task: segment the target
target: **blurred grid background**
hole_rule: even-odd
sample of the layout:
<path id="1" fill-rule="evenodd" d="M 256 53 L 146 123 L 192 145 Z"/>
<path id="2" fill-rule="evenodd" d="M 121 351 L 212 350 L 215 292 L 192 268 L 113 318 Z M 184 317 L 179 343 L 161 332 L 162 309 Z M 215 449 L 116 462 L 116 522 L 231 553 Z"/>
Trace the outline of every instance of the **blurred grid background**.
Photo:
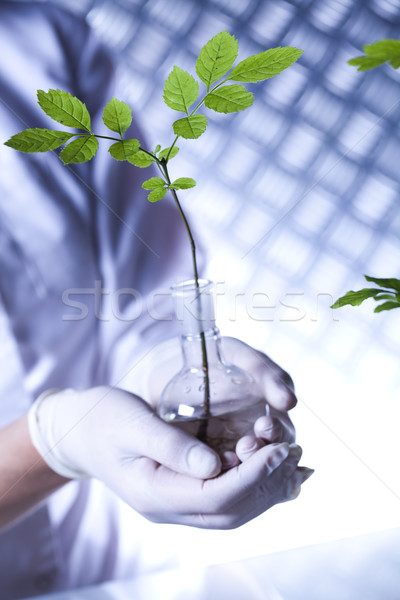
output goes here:
<path id="1" fill-rule="evenodd" d="M 226 532 L 223 543 L 217 533 L 208 554 L 209 561 L 240 557 L 243 553 L 254 554 L 363 533 L 400 525 L 400 477 L 398 461 L 400 310 L 374 316 L 372 300 L 362 307 L 332 311 L 328 306 L 347 290 L 364 287 L 363 273 L 379 277 L 399 277 L 400 239 L 399 160 L 400 74 L 387 66 L 361 74 L 345 62 L 360 53 L 362 45 L 387 37 L 400 37 L 400 2 L 394 0 L 64 0 L 55 3 L 84 16 L 117 57 L 120 80 L 119 97 L 131 105 L 151 145 L 171 143 L 170 126 L 175 117 L 162 103 L 163 82 L 174 64 L 192 72 L 201 46 L 214 34 L 225 28 L 239 39 L 239 59 L 278 45 L 293 45 L 305 50 L 297 64 L 265 84 L 251 86 L 256 101 L 248 111 L 232 116 L 210 115 L 208 131 L 200 140 L 180 143 L 181 151 L 171 167 L 173 174 L 195 177 L 199 186 L 184 196 L 184 203 L 208 250 L 208 275 L 216 281 L 218 321 L 223 333 L 235 335 L 266 351 L 291 373 L 297 385 L 299 404 L 293 414 L 300 444 L 304 446 L 304 463 L 317 468 L 297 502 L 277 508 L 239 532 Z M 192 532 L 175 534 L 182 545 L 205 534 Z M 268 539 L 259 536 L 264 518 Z"/>

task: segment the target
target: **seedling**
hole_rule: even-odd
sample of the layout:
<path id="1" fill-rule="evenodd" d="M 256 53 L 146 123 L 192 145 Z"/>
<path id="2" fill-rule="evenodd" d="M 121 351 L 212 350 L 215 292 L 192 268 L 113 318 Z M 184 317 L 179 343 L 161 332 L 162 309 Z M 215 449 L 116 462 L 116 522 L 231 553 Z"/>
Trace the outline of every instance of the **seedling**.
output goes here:
<path id="1" fill-rule="evenodd" d="M 199 138 L 206 130 L 208 124 L 206 116 L 198 111 L 206 109 L 221 113 L 237 113 L 253 105 L 253 94 L 242 84 L 260 82 L 277 75 L 290 66 L 300 57 L 302 51 L 293 47 L 276 47 L 246 58 L 234 66 L 238 53 L 238 43 L 234 36 L 223 30 L 209 40 L 201 50 L 196 63 L 197 76 L 204 86 L 201 95 L 199 81 L 178 66 L 174 66 L 165 83 L 163 97 L 165 105 L 182 115 L 172 123 L 173 137 L 172 143 L 165 147 L 158 144 L 154 150 L 147 149 L 141 140 L 125 137 L 132 122 L 132 112 L 127 104 L 115 98 L 111 99 L 103 110 L 103 122 L 113 135 L 100 135 L 92 131 L 90 115 L 84 103 L 66 91 L 55 89 L 37 92 L 39 105 L 46 114 L 58 123 L 75 131 L 70 131 L 35 128 L 26 130 L 11 137 L 5 144 L 19 151 L 30 153 L 61 149 L 59 157 L 65 164 L 86 162 L 94 157 L 99 147 L 99 139 L 113 142 L 107 150 L 116 161 L 126 161 L 137 167 L 145 168 L 155 164 L 160 174 L 144 181 L 142 187 L 148 191 L 148 199 L 151 203 L 161 201 L 169 191 L 172 195 L 182 219 L 190 241 L 194 282 L 199 289 L 199 279 L 195 242 L 177 192 L 194 187 L 196 183 L 192 178 L 184 176 L 174 179 L 170 177 L 169 164 L 179 151 L 177 143 L 180 138 L 191 140 Z M 210 409 L 210 387 L 204 333 L 201 337 L 204 378 L 204 415 L 208 417 Z"/>

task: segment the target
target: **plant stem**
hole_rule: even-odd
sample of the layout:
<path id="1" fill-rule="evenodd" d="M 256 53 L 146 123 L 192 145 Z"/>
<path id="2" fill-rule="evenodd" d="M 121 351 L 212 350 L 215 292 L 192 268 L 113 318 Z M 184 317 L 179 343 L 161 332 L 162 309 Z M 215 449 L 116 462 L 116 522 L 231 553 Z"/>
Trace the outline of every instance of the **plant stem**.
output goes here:
<path id="1" fill-rule="evenodd" d="M 189 238 L 191 250 L 194 278 L 195 286 L 198 293 L 197 297 L 199 309 L 200 309 L 200 291 L 196 252 L 196 247 L 193 235 L 190 226 L 180 203 L 176 190 L 172 188 L 171 191 Z M 202 367 L 204 378 L 204 394 L 203 411 L 205 419 L 210 416 L 210 387 L 209 370 L 205 334 L 201 329 L 200 334 L 200 339 L 202 355 Z M 207 422 L 204 418 L 201 422 L 198 433 L 198 438 L 205 442 L 207 431 Z M 169 186 L 171 184 L 166 161 L 161 161 L 160 165 Z M 198 310 L 199 316 L 201 315 L 201 310 Z"/>

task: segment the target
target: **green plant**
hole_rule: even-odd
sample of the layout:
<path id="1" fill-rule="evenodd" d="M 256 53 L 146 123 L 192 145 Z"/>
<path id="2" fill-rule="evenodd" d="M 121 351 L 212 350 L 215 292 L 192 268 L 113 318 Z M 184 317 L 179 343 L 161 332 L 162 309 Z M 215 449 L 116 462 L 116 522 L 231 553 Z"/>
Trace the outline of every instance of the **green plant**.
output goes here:
<path id="1" fill-rule="evenodd" d="M 364 275 L 365 279 L 369 282 L 375 283 L 378 287 L 364 288 L 358 291 L 350 291 L 336 301 L 332 306 L 332 308 L 338 308 L 347 305 L 358 306 L 367 299 L 372 298 L 377 302 L 383 301 L 382 303 L 377 305 L 374 310 L 376 313 L 400 307 L 400 280 L 391 278 L 389 279 L 375 278 Z"/>
<path id="2" fill-rule="evenodd" d="M 364 288 L 358 291 L 350 291 L 336 301 L 331 307 L 335 309 L 347 305 L 358 306 L 364 301 L 369 298 L 373 298 L 376 302 L 385 301 L 375 307 L 374 311 L 376 313 L 400 307 L 400 280 L 393 278 L 375 278 L 365 275 L 365 279 L 369 282 L 377 284 L 379 288 Z M 352 66 L 357 66 L 359 71 L 369 70 L 377 67 L 387 62 L 396 70 L 400 67 L 400 40 L 390 39 L 383 39 L 363 47 L 364 55 L 349 60 L 348 64 Z"/>
<path id="3" fill-rule="evenodd" d="M 76 130 L 72 132 L 38 128 L 28 129 L 13 136 L 5 144 L 19 151 L 30 153 L 61 149 L 59 156 L 64 164 L 87 162 L 94 157 L 99 146 L 99 139 L 113 141 L 108 150 L 116 161 L 127 161 L 137 167 L 145 168 L 155 163 L 160 176 L 147 178 L 142 187 L 149 192 L 148 201 L 155 202 L 162 200 L 170 190 L 187 232 L 190 242 L 195 286 L 200 287 L 196 255 L 196 247 L 192 232 L 177 194 L 177 190 L 185 190 L 196 185 L 195 181 L 188 177 L 170 178 L 169 163 L 178 153 L 177 140 L 181 138 L 188 140 L 199 138 L 207 128 L 207 117 L 197 111 L 202 107 L 220 113 L 236 113 L 253 105 L 253 94 L 241 84 L 260 82 L 275 76 L 294 63 L 303 54 L 301 50 L 291 47 L 276 47 L 246 58 L 234 66 L 238 53 L 238 43 L 234 36 L 223 30 L 209 40 L 201 50 L 196 63 L 196 74 L 206 88 L 199 97 L 200 83 L 188 72 L 174 65 L 165 83 L 163 96 L 165 105 L 183 115 L 172 123 L 174 138 L 170 145 L 163 148 L 159 145 L 152 151 L 145 148 L 139 140 L 124 137 L 132 122 L 132 112 L 127 104 L 115 98 L 111 99 L 103 110 L 103 121 L 107 128 L 119 137 L 99 135 L 92 131 L 90 115 L 84 103 L 66 91 L 51 89 L 47 92 L 38 89 L 38 102 L 43 111 L 56 122 Z M 208 417 L 210 396 L 205 338 L 203 333 L 201 337 L 204 376 L 205 380 L 204 413 Z"/>

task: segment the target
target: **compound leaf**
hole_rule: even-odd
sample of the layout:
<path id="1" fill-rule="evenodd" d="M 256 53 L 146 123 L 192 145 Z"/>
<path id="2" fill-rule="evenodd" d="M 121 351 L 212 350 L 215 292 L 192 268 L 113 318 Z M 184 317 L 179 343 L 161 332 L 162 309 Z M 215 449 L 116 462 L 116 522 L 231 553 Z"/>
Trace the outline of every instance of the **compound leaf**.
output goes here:
<path id="1" fill-rule="evenodd" d="M 198 76 L 207 87 L 207 91 L 209 91 L 211 84 L 215 82 L 223 76 L 232 66 L 238 54 L 238 43 L 236 39 L 226 31 L 222 31 L 209 40 L 202 48 L 196 63 L 196 71 Z"/>
<path id="2" fill-rule="evenodd" d="M 292 47 L 277 47 L 249 57 L 240 62 L 231 72 L 229 78 L 230 80 L 242 82 L 256 82 L 265 80 L 274 76 L 280 73 L 285 69 L 292 65 L 302 54 L 302 50 Z"/>
<path id="3" fill-rule="evenodd" d="M 43 111 L 50 117 L 56 121 L 66 126 L 72 127 L 85 130 L 91 132 L 91 121 L 89 113 L 84 103 L 77 98 L 64 91 L 56 89 L 49 89 L 47 93 L 42 90 L 38 90 L 37 95 L 39 104 Z"/>

